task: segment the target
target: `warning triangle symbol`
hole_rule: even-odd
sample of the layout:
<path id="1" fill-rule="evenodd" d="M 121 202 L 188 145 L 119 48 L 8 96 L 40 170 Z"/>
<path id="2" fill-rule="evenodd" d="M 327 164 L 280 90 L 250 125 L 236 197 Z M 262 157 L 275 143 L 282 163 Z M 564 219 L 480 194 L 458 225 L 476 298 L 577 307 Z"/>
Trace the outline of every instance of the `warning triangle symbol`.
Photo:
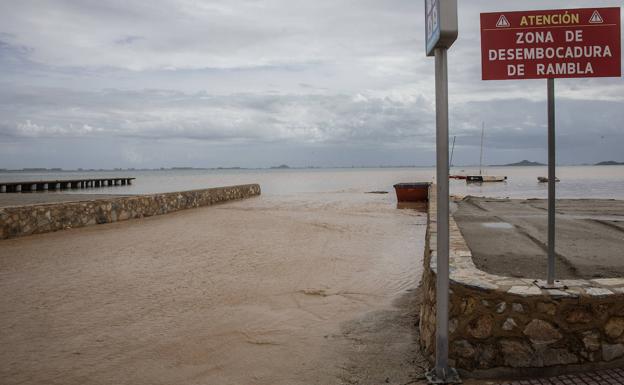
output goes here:
<path id="1" fill-rule="evenodd" d="M 597 10 L 595 10 L 592 15 L 589 21 L 589 23 L 596 24 L 603 23 L 604 21 L 600 14 L 599 14 Z"/>
<path id="2" fill-rule="evenodd" d="M 496 27 L 499 28 L 503 28 L 510 27 L 510 24 L 506 17 L 503 15 L 501 15 L 498 20 L 496 24 Z"/>

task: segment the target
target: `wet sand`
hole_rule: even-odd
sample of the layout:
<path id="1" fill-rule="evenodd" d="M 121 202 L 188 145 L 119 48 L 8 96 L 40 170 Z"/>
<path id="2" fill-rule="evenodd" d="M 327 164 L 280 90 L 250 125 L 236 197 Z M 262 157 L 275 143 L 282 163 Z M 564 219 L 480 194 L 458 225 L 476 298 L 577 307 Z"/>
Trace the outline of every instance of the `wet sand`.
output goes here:
<path id="1" fill-rule="evenodd" d="M 459 202 L 454 216 L 479 268 L 490 273 L 528 278 L 545 278 L 547 265 L 547 201 L 534 199 L 524 200 L 468 197 Z M 621 254 L 624 244 L 624 200 L 576 199 L 563 199 L 556 202 L 556 277 L 562 279 L 624 277 L 624 259 Z"/>
<path id="2" fill-rule="evenodd" d="M 256 198 L 155 217 L 0 241 L 0 376 L 3 384 L 344 384 L 413 383 L 422 373 L 424 364 L 417 347 L 417 286 L 422 270 L 422 253 L 426 221 L 425 214 L 412 210 L 396 210 L 389 195 L 338 193 Z"/>

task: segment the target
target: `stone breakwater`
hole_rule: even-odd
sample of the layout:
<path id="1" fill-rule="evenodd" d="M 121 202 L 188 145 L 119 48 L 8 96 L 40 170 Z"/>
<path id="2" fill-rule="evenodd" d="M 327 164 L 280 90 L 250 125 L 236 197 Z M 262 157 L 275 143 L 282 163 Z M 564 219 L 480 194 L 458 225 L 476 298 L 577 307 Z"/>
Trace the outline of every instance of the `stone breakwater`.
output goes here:
<path id="1" fill-rule="evenodd" d="M 451 364 L 461 370 L 470 371 L 473 375 L 493 373 L 528 374 L 537 371 L 543 374 L 595 367 L 621 367 L 624 363 L 624 278 L 612 278 L 585 280 L 561 280 L 559 289 L 540 289 L 542 281 L 489 274 L 475 267 L 472 256 L 456 223 L 451 216 L 450 221 L 450 291 L 449 344 Z M 423 279 L 423 298 L 420 315 L 420 330 L 421 346 L 433 363 L 435 344 L 435 315 L 436 245 L 437 239 L 435 186 L 431 186 L 430 191 L 428 228 L 426 238 Z"/>
<path id="2" fill-rule="evenodd" d="M 55 203 L 8 207 L 0 208 L 0 239 L 5 239 L 78 227 L 114 222 L 163 214 L 191 208 L 212 205 L 217 203 L 260 195 L 261 191 L 259 184 L 249 184 L 179 192 L 100 199 L 88 201 Z"/>

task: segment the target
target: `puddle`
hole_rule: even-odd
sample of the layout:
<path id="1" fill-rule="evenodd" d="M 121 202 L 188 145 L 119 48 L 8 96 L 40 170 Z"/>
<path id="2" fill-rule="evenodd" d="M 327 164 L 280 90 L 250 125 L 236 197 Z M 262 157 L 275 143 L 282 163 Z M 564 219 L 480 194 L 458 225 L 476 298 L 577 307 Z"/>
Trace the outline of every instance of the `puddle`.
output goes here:
<path id="1" fill-rule="evenodd" d="M 512 229 L 515 227 L 511 224 L 506 222 L 487 222 L 480 224 L 484 227 L 492 229 Z"/>

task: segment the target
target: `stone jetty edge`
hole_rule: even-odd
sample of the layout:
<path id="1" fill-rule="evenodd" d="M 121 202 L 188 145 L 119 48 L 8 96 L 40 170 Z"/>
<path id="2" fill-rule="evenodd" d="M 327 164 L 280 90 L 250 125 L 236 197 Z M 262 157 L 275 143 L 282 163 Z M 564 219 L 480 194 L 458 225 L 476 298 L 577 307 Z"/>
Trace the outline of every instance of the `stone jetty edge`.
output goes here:
<path id="1" fill-rule="evenodd" d="M 491 274 L 478 269 L 473 262 L 472 255 L 452 215 L 450 221 L 450 278 L 449 355 L 451 364 L 470 376 L 512 375 L 555 374 L 601 368 L 624 367 L 624 278 L 611 278 L 587 280 L 561 280 L 559 289 L 540 289 L 541 280 L 523 279 Z M 419 326 L 421 347 L 433 363 L 435 344 L 435 301 L 437 237 L 436 218 L 437 203 L 435 185 L 430 185 L 427 229 L 424 258 L 422 301 Z"/>
<path id="2" fill-rule="evenodd" d="M 0 208 L 0 239 L 12 238 L 98 224 L 109 223 L 170 213 L 181 210 L 211 205 L 232 200 L 237 200 L 259 195 L 261 191 L 259 184 L 248 184 L 187 191 L 97 199 L 86 201 L 65 202 L 6 207 Z"/>

